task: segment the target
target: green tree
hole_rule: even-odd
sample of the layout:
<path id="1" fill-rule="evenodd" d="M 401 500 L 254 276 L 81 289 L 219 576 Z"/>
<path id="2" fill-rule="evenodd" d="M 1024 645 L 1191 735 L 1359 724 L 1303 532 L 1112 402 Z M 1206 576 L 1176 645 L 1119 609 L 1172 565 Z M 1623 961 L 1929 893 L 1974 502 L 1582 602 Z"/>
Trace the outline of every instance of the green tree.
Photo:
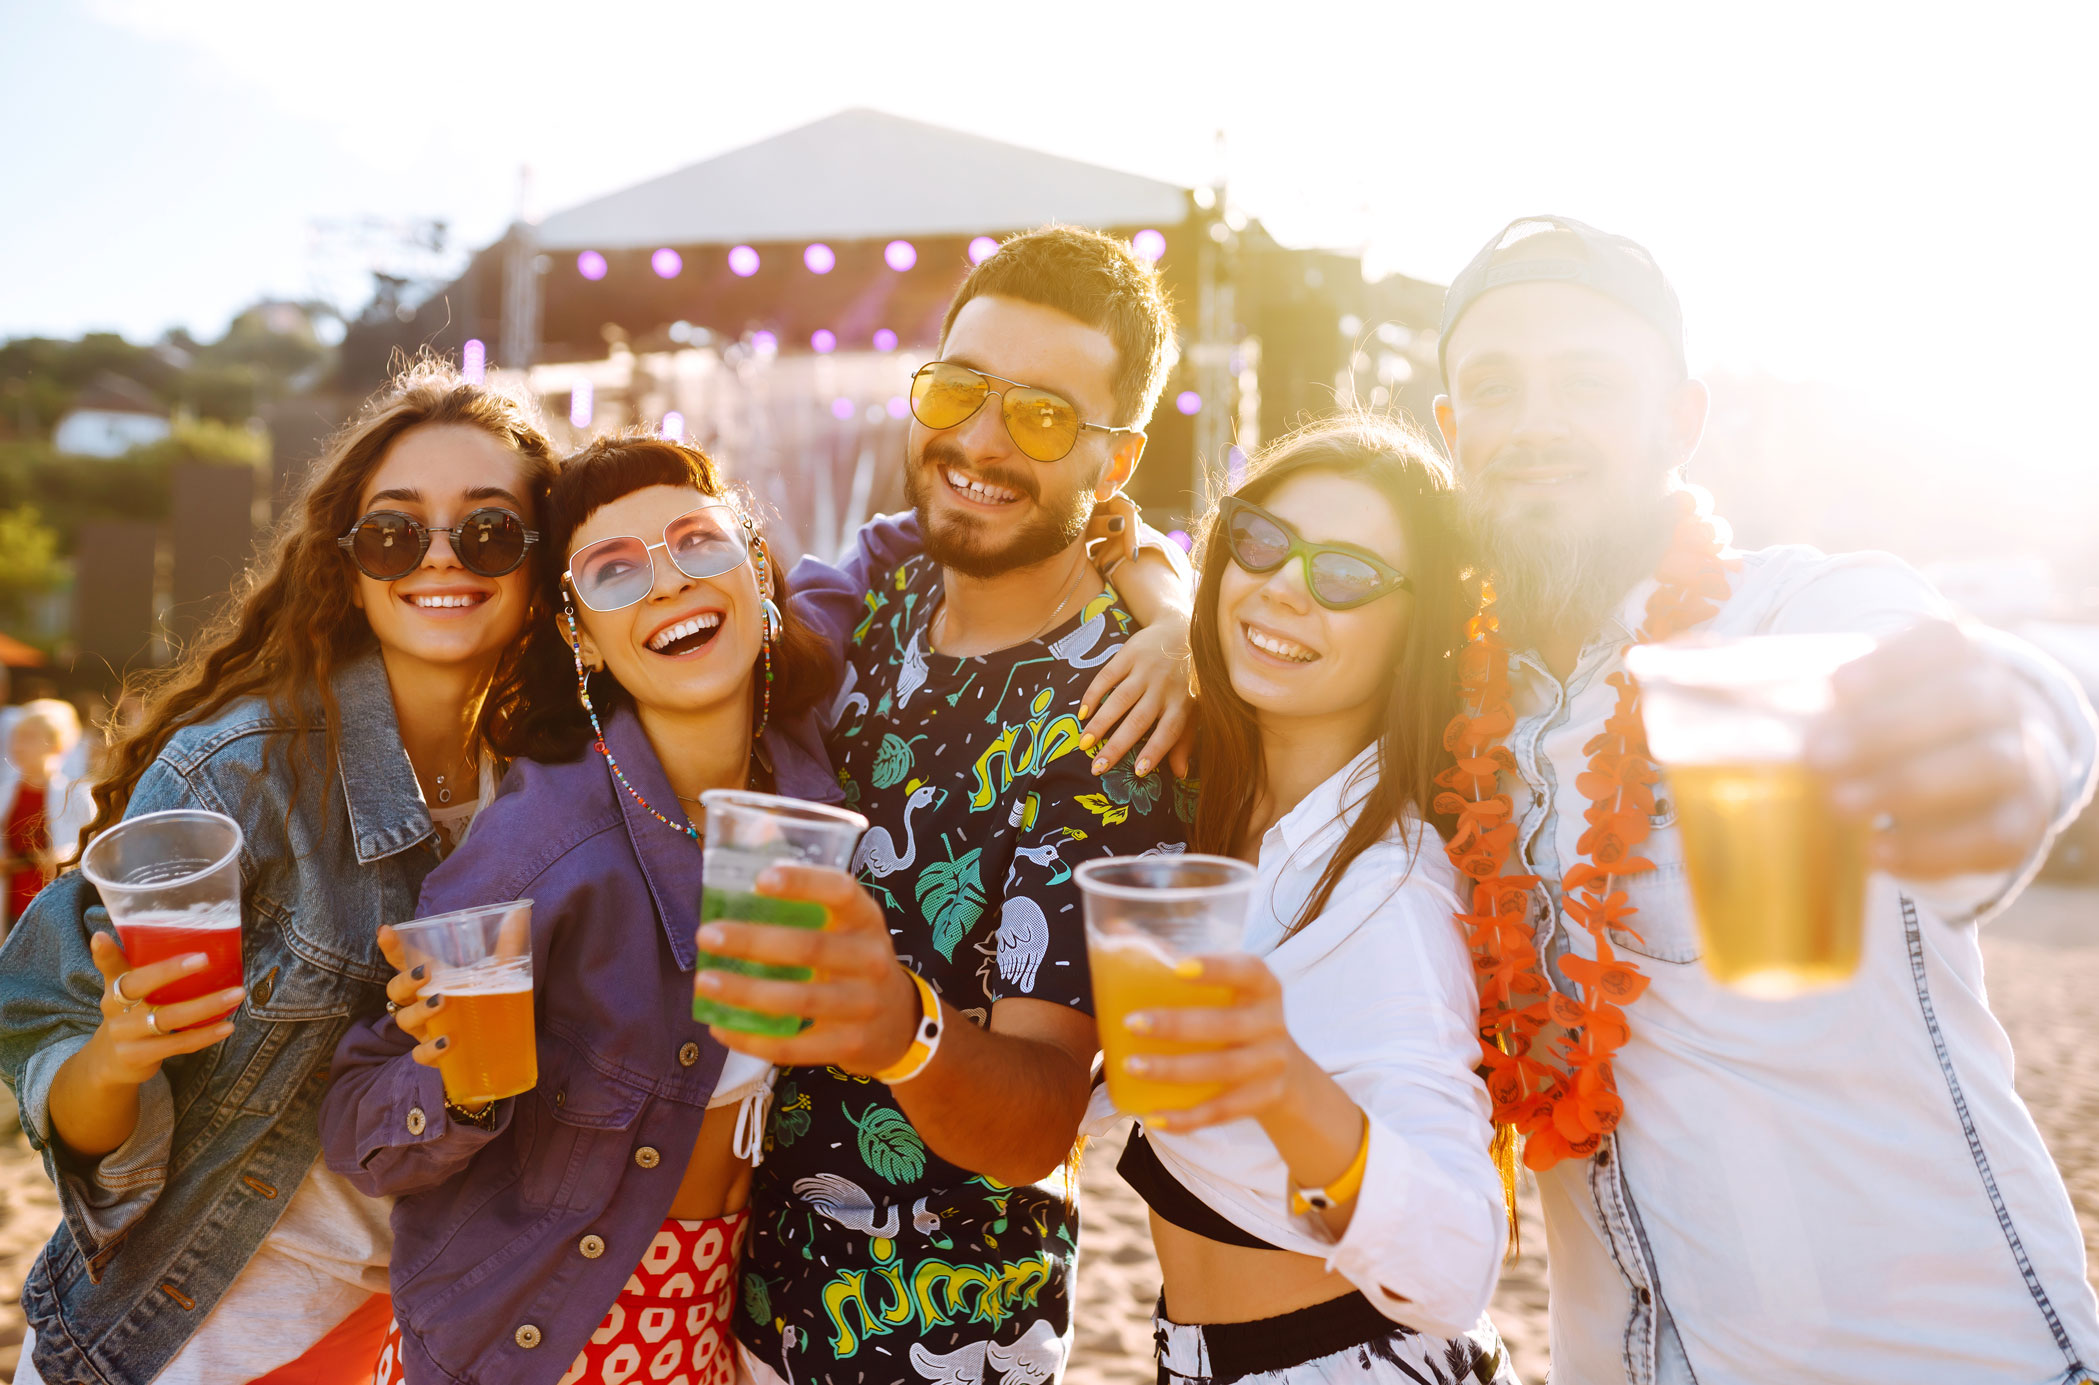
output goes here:
<path id="1" fill-rule="evenodd" d="M 62 578 L 59 534 L 44 522 L 34 506 L 22 505 L 0 510 L 0 615 L 19 621 L 30 598 L 52 589 Z"/>

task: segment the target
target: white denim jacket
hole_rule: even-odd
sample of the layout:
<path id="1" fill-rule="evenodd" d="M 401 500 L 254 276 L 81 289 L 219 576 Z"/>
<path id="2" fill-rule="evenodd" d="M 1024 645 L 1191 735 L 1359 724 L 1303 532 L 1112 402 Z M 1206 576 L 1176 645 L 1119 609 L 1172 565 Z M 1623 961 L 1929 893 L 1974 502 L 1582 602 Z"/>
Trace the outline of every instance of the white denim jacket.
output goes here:
<path id="1" fill-rule="evenodd" d="M 2042 1385 L 2099 1367 L 2099 1308 L 2086 1281 L 2084 1244 L 2064 1185 L 2014 1085 L 2011 1047 L 1987 1005 L 1975 924 L 2002 906 L 2032 873 L 1913 884 L 1881 875 L 1870 881 L 1862 972 L 1849 987 L 1785 1002 L 1758 1001 L 1717 986 L 1705 972 L 1665 783 L 1645 855 L 1658 869 L 1627 881 L 1641 938 L 1612 936 L 1653 981 L 1627 1013 L 1632 1036 L 1615 1063 L 1626 1112 L 1617 1131 L 1591 1159 L 1566 1161 L 1540 1176 L 1551 1266 L 1551 1353 L 1554 1385 L 1813 1385 L 1888 1380 L 1913 1385 Z M 1606 682 L 1643 615 L 1653 581 L 1635 588 L 1562 685 L 1532 653 L 1512 660 L 1514 793 L 1526 866 L 1540 875 L 1538 945 L 1549 956 L 1593 954 L 1593 942 L 1559 913 L 1559 877 L 1576 861 L 1586 803 L 1573 786 L 1617 693 Z M 1825 555 L 1800 546 L 1744 553 L 1731 598 L 1706 629 L 1718 635 L 1855 631 L 1886 635 L 1947 610 L 1917 573 L 1886 554 Z M 2044 732 L 2059 753 L 2066 790 L 2058 827 L 2089 797 L 2094 757 L 2093 713 L 2067 672 L 2007 636 L 2004 651 L 2057 713 Z"/>

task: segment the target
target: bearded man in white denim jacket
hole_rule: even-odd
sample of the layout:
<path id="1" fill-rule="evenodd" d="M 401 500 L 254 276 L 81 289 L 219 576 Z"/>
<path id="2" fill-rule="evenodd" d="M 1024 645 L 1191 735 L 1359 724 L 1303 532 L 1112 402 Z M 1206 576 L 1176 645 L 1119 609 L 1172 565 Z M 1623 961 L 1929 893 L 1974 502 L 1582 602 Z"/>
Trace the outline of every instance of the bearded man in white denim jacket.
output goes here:
<path id="1" fill-rule="evenodd" d="M 1610 940 L 1651 982 L 1624 1012 L 1631 1034 L 1613 1064 L 1623 1112 L 1614 1130 L 1539 1174 L 1547 1229 L 1554 1385 L 1804 1385 L 1861 1381 L 1995 1385 L 2082 1381 L 2099 1366 L 2099 1320 L 2073 1206 L 2013 1081 L 2012 1051 L 1985 998 L 1977 926 L 2014 896 L 2092 789 L 2093 714 L 2068 674 L 2014 639 L 1956 626 L 1937 592 L 1895 557 L 1786 546 L 1727 554 L 1729 596 L 1698 630 L 1715 635 L 1862 631 L 1881 643 L 1838 675 L 1837 706 L 1814 727 L 1808 751 L 1843 811 L 1874 824 L 1862 967 L 1851 985 L 1777 1002 L 1725 990 L 1705 970 L 1665 782 L 1639 854 L 1656 868 L 1621 881 L 1639 911 Z M 1705 388 L 1685 373 L 1680 306 L 1657 265 L 1641 246 L 1562 218 L 1538 216 L 1506 227 L 1451 286 L 1441 333 L 1445 394 L 1435 404 L 1508 643 L 1514 772 L 1501 776 L 1519 830 L 1507 873 L 1535 873 L 1534 935 L 1550 983 L 1571 992 L 1560 961 L 1597 950 L 1565 913 L 1560 880 L 1582 857 L 1584 749 L 1614 709 L 1625 647 L 1638 639 L 1708 408 Z"/>

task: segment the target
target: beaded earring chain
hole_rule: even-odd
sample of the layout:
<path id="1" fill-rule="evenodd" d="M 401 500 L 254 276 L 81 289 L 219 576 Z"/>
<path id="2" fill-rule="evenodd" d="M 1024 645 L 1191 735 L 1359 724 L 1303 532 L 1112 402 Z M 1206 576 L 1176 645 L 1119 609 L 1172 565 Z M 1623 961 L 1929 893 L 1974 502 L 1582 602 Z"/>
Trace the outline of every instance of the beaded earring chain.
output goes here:
<path id="1" fill-rule="evenodd" d="M 688 822 L 676 822 L 652 807 L 627 778 L 609 748 L 588 691 L 587 674 L 582 659 L 577 621 L 573 608 L 565 603 L 565 611 L 579 684 L 579 695 L 596 737 L 595 747 L 605 759 L 615 779 L 643 810 L 667 826 L 686 835 L 696 843 L 700 841 L 700 832 Z"/>
<path id="2" fill-rule="evenodd" d="M 755 538 L 748 515 L 741 517 L 755 559 L 757 582 L 762 601 L 763 704 L 761 714 L 753 734 L 754 741 L 761 737 L 769 721 L 771 693 L 774 676 L 772 657 L 773 636 L 783 621 L 779 609 L 768 593 L 768 552 L 762 541 Z"/>

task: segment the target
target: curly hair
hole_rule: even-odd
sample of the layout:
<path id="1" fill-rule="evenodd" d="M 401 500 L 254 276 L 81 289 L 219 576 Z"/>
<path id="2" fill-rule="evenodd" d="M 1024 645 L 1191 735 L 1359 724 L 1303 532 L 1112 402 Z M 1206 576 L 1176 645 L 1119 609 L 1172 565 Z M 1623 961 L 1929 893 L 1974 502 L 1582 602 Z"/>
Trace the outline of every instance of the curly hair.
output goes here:
<path id="1" fill-rule="evenodd" d="M 178 661 L 163 669 L 127 680 L 125 695 L 142 699 L 142 714 L 109 749 L 107 773 L 94 790 L 95 812 L 81 842 L 120 821 L 139 780 L 180 728 L 205 721 L 239 699 L 257 696 L 287 720 L 320 712 L 330 764 L 339 744 L 340 716 L 331 685 L 334 673 L 376 644 L 364 614 L 352 600 L 355 577 L 336 540 L 356 521 L 364 486 L 398 439 L 417 427 L 445 425 L 477 427 L 519 456 L 527 500 L 543 513 L 553 473 L 553 451 L 526 404 L 472 382 L 443 362 L 428 358 L 410 365 L 366 401 L 360 412 L 331 439 L 315 464 L 301 502 L 284 516 L 263 554 L 238 580 L 222 611 Z M 476 741 L 491 745 L 523 710 L 516 652 L 502 660 L 476 720 Z M 311 753 L 304 737 L 293 737 L 289 768 L 296 779 Z"/>

